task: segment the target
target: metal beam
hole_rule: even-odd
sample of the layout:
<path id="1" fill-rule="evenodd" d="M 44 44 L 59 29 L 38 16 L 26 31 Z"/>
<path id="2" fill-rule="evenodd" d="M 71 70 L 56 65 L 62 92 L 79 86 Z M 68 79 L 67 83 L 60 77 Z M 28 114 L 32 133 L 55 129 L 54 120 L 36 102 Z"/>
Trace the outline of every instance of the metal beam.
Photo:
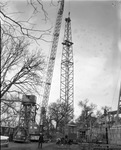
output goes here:
<path id="1" fill-rule="evenodd" d="M 1 102 L 4 101 L 12 102 L 10 101 L 15 102 L 23 102 L 23 101 L 19 99 L 17 100 L 4 99 L 1 99 Z"/>

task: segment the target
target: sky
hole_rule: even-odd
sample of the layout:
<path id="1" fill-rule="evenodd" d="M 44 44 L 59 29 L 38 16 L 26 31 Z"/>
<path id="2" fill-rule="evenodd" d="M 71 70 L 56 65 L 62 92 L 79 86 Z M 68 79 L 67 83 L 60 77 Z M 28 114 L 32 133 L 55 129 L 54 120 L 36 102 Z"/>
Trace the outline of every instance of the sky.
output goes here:
<path id="1" fill-rule="evenodd" d="M 91 1 L 71 1 L 68 7 L 66 4 L 66 10 L 64 14 L 64 18 L 68 16 L 68 11 L 70 11 L 71 15 L 72 40 L 74 44 L 73 46 L 74 60 L 74 97 L 75 115 L 77 116 L 80 114 L 81 110 L 78 105 L 80 100 L 88 99 L 90 103 L 96 104 L 99 110 L 102 106 L 107 106 L 112 107 L 112 110 L 117 109 L 118 103 L 119 82 L 121 77 L 120 64 L 121 63 L 120 59 L 121 57 L 118 45 L 119 36 L 120 28 L 118 13 L 118 7 L 113 5 L 112 1 L 105 2 L 107 1 L 97 1 L 99 2 Z M 60 76 L 60 68 L 59 68 L 61 56 L 62 48 L 61 44 L 59 44 L 59 48 L 58 50 L 54 73 L 52 84 L 52 87 L 50 95 L 50 100 L 55 101 L 55 97 L 59 98 L 59 83 L 58 83 Z M 64 26 L 62 26 L 62 34 L 60 40 L 63 40 Z"/>
<path id="2" fill-rule="evenodd" d="M 120 1 L 93 1 L 71 0 L 65 2 L 64 12 L 63 17 L 58 47 L 53 76 L 50 94 L 49 103 L 54 102 L 60 97 L 60 72 L 61 62 L 62 44 L 64 36 L 65 21 L 65 17 L 68 17 L 68 12 L 70 12 L 72 33 L 73 50 L 74 64 L 74 113 L 76 117 L 80 115 L 81 109 L 78 105 L 79 101 L 83 100 L 88 99 L 90 103 L 96 104 L 99 110 L 102 106 L 107 106 L 112 107 L 112 111 L 113 110 L 117 109 L 118 103 L 119 82 L 121 81 L 121 65 L 120 36 L 121 32 L 120 28 L 121 14 L 119 10 L 120 5 L 121 5 Z M 39 15 L 33 18 L 32 17 L 32 22 L 36 24 L 37 28 L 41 28 L 46 29 L 52 25 L 55 26 L 55 20 L 57 15 L 58 7 L 50 5 L 50 1 L 46 0 L 43 4 L 48 13 L 49 20 L 47 24 L 42 20 L 43 18 Z M 31 6 L 28 9 L 26 4 L 24 0 L 22 1 L 14 1 L 8 9 L 12 11 L 13 10 L 17 11 L 20 10 L 25 12 L 23 17 L 22 13 L 19 18 L 23 19 L 27 18 L 32 10 Z M 51 48 L 51 43 L 46 43 L 40 40 L 40 48 L 42 48 L 46 56 L 50 56 L 49 55 Z M 38 102 L 39 104 L 43 97 L 38 97 Z M 56 6 L 57 4 L 55 1 L 54 3 Z"/>

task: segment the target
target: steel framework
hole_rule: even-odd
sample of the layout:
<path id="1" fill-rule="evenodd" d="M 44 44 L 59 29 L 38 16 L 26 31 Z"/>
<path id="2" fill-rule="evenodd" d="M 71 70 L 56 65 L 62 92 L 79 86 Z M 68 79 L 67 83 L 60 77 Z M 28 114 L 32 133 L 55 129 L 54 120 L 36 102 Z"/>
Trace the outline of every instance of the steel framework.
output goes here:
<path id="1" fill-rule="evenodd" d="M 19 116 L 19 122 L 18 127 L 15 133 L 14 134 L 14 141 L 18 140 L 17 137 L 18 132 L 23 132 L 25 133 L 25 137 L 24 141 L 27 142 L 30 140 L 30 135 L 29 131 L 30 127 L 34 122 L 35 124 L 36 111 L 37 107 L 36 106 L 36 97 L 33 95 L 27 95 L 23 97 L 23 102 L 21 104 L 21 110 Z M 22 131 L 23 130 L 25 131 Z"/>
<path id="2" fill-rule="evenodd" d="M 57 15 L 56 22 L 54 30 L 52 45 L 51 51 L 49 59 L 47 71 L 45 84 L 44 89 L 44 93 L 42 103 L 42 105 L 40 117 L 40 125 L 43 125 L 45 121 L 47 108 L 48 104 L 49 97 L 51 85 L 53 73 L 55 61 L 57 49 L 59 37 L 61 26 L 62 19 L 64 7 L 64 0 L 59 1 L 60 3 L 60 7 Z"/>
<path id="3" fill-rule="evenodd" d="M 72 44 L 73 46 L 72 39 L 71 29 L 71 25 L 70 12 L 68 15 L 68 18 L 65 19 L 65 25 L 64 40 L 62 44 L 63 44 L 62 56 L 61 61 L 61 70 L 60 93 L 60 98 L 61 102 L 65 104 L 64 107 L 65 105 L 65 126 L 72 118 L 73 120 L 74 103 L 73 105 L 74 99 L 74 71 L 73 54 L 73 49 Z"/>

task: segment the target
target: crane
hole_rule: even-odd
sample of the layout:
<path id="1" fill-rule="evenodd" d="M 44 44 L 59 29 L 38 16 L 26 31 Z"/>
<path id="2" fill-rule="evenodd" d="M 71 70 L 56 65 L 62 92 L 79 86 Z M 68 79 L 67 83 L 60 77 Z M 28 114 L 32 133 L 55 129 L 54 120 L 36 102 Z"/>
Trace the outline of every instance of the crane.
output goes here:
<path id="1" fill-rule="evenodd" d="M 49 59 L 47 70 L 45 83 L 44 88 L 44 92 L 42 101 L 42 105 L 40 115 L 40 128 L 43 127 L 46 117 L 46 112 L 48 104 L 49 97 L 51 85 L 53 74 L 54 67 L 56 55 L 58 43 L 59 37 L 61 26 L 63 14 L 64 8 L 64 0 L 60 0 L 59 3 L 60 3 L 59 8 L 57 15 L 56 22 L 53 35 L 52 46 L 50 54 Z"/>
<path id="2" fill-rule="evenodd" d="M 66 134 L 67 125 L 72 119 L 73 121 L 74 101 L 74 68 L 73 53 L 73 49 L 72 44 L 73 46 L 72 39 L 71 26 L 70 11 L 67 18 L 65 18 L 65 25 L 64 40 L 62 44 L 63 44 L 62 56 L 61 61 L 61 73 L 60 94 L 60 98 L 61 102 L 65 104 L 65 110 L 64 123 L 65 127 L 64 134 Z"/>

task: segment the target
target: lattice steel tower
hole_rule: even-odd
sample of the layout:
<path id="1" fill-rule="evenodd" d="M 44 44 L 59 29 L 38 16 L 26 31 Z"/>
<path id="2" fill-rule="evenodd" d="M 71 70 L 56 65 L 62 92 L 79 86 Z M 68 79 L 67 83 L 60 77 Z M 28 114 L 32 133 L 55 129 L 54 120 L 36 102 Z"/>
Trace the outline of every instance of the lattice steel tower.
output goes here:
<path id="1" fill-rule="evenodd" d="M 30 132 L 30 127 L 34 122 L 35 124 L 36 111 L 37 107 L 36 106 L 36 97 L 33 95 L 23 95 L 22 101 L 21 108 L 19 116 L 19 123 L 17 128 L 14 134 L 14 139 L 12 140 L 17 141 L 18 141 L 18 136 L 21 136 L 21 140 L 25 141 L 23 142 L 28 142 L 30 139 L 30 135 L 29 130 Z M 22 136 L 23 134 L 23 138 Z"/>
<path id="2" fill-rule="evenodd" d="M 62 56 L 61 61 L 61 70 L 60 93 L 60 98 L 61 102 L 65 103 L 65 113 L 66 111 L 65 116 L 65 124 L 67 124 L 72 118 L 73 120 L 73 113 L 74 107 L 73 109 L 74 105 L 73 106 L 74 98 L 74 72 L 73 55 L 73 51 L 72 44 L 73 46 L 72 39 L 71 29 L 71 25 L 70 12 L 68 15 L 68 18 L 65 19 L 65 25 L 64 40 L 62 44 L 63 44 Z"/>
<path id="3" fill-rule="evenodd" d="M 64 0 L 59 0 L 60 6 L 59 4 L 59 9 L 57 15 L 56 22 L 54 30 L 53 37 L 51 52 L 49 58 L 49 60 L 47 70 L 46 79 L 44 88 L 44 92 L 43 96 L 42 105 L 40 117 L 40 126 L 43 126 L 46 118 L 46 113 L 48 105 L 49 96 L 50 92 L 52 79 L 53 75 L 54 67 L 56 56 L 57 49 L 59 38 L 61 26 L 63 14 L 64 8 Z"/>

